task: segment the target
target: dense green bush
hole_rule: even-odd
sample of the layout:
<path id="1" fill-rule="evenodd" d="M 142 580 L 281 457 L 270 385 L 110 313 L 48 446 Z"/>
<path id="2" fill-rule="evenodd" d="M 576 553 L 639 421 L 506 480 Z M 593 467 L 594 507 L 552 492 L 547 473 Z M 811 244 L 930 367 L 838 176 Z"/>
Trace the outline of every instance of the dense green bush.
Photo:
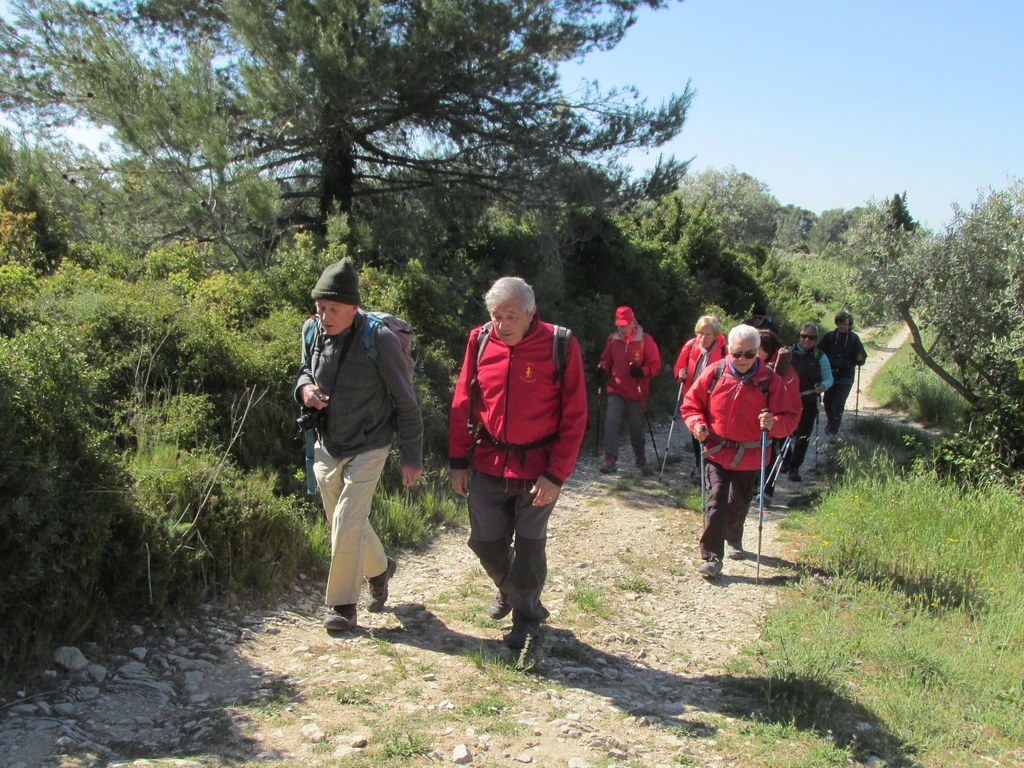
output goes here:
<path id="1" fill-rule="evenodd" d="M 11 337 L 0 337 L 0 585 L 0 614 L 5 618 L 0 630 L 0 668 L 45 646 L 54 636 L 70 640 L 109 615 L 113 607 L 130 595 L 131 586 L 124 577 L 136 568 L 125 560 L 126 533 L 130 528 L 127 477 L 107 434 L 97 428 L 92 405 L 100 393 L 101 378 L 88 364 L 75 338 L 65 330 L 35 326 Z"/>
<path id="2" fill-rule="evenodd" d="M 150 598 L 154 606 L 190 604 L 209 595 L 226 592 L 243 593 L 280 587 L 284 579 L 290 578 L 311 559 L 304 530 L 305 524 L 294 501 L 276 492 L 276 478 L 266 472 L 242 473 L 225 455 L 203 450 L 184 451 L 169 445 L 159 445 L 137 455 L 132 464 L 134 479 L 133 500 L 144 520 L 145 538 L 135 556 L 147 558 Z"/>

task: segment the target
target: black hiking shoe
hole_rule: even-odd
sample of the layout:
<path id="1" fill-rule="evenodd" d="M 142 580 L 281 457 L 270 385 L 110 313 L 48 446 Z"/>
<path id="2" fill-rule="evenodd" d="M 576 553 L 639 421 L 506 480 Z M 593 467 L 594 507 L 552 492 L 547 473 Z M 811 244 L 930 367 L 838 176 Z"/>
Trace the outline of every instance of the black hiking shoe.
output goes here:
<path id="1" fill-rule="evenodd" d="M 328 611 L 328 615 L 324 620 L 323 625 L 328 632 L 340 632 L 351 631 L 355 629 L 357 625 L 357 612 L 354 604 L 332 606 Z"/>
<path id="2" fill-rule="evenodd" d="M 800 474 L 798 469 L 791 469 L 788 474 L 789 480 L 796 482 L 802 482 L 802 478 Z"/>
<path id="3" fill-rule="evenodd" d="M 529 645 L 532 647 L 538 640 L 540 633 L 540 622 L 533 620 L 514 620 L 512 630 L 504 636 L 503 641 L 507 648 L 514 650 L 521 650 Z"/>
<path id="4" fill-rule="evenodd" d="M 377 576 L 368 578 L 368 583 L 369 599 L 366 605 L 366 609 L 370 612 L 381 612 L 389 595 L 389 582 L 393 576 L 397 568 L 397 562 L 388 556 L 386 570 L 381 574 Z"/>

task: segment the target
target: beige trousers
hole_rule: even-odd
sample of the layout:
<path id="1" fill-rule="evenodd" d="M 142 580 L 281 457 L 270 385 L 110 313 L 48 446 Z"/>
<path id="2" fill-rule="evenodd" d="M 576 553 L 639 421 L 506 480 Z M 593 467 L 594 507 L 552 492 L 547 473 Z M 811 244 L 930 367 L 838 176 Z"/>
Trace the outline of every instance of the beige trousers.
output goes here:
<path id="1" fill-rule="evenodd" d="M 372 498 L 390 450 L 385 447 L 341 459 L 330 456 L 318 441 L 314 450 L 314 472 L 321 495 L 328 523 L 331 529 L 331 560 L 325 598 L 326 606 L 357 604 L 364 577 L 378 576 L 387 569 L 387 560 L 382 544 L 369 522 Z"/>

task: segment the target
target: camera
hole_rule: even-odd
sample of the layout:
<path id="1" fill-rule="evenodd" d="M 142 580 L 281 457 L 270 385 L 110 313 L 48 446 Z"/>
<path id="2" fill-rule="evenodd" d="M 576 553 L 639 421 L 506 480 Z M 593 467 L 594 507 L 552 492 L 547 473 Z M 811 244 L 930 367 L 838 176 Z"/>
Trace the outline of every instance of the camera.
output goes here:
<path id="1" fill-rule="evenodd" d="M 326 409 L 315 409 L 303 408 L 300 415 L 296 420 L 299 429 L 304 432 L 319 429 L 323 426 L 326 416 Z"/>

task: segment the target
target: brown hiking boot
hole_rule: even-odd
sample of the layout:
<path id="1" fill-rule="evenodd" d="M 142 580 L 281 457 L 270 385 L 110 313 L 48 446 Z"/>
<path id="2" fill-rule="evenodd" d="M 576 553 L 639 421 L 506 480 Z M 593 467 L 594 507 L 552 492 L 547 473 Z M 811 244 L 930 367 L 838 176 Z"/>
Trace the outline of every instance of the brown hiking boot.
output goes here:
<path id="1" fill-rule="evenodd" d="M 368 582 L 369 600 L 367 601 L 366 608 L 369 612 L 382 612 L 389 595 L 389 582 L 394 575 L 397 569 L 397 562 L 388 556 L 386 570 L 378 576 L 368 578 Z"/>

